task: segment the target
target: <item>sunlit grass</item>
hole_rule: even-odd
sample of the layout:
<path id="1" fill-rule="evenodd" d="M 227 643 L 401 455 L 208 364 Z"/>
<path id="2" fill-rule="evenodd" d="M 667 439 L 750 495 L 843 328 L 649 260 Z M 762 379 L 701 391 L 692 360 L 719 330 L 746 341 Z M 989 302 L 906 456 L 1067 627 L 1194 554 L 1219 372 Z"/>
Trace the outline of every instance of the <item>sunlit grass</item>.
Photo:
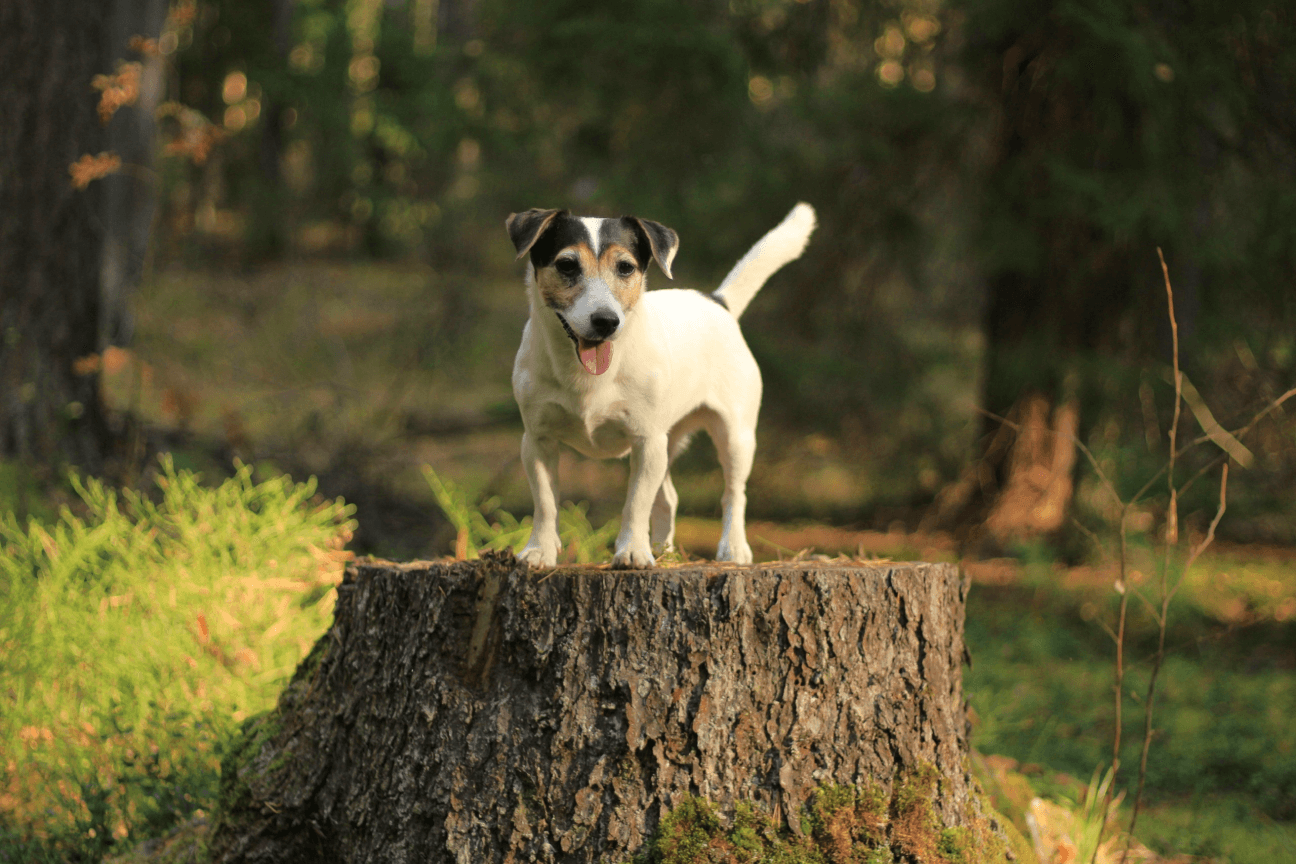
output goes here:
<path id="1" fill-rule="evenodd" d="M 119 494 L 94 479 L 71 478 L 82 503 L 78 515 L 65 508 L 56 521 L 21 524 L 13 514 L 0 514 L 0 749 L 0 827 L 9 843 L 26 843 L 63 855 L 97 856 L 113 845 L 156 834 L 211 803 L 218 771 L 220 742 L 234 723 L 273 704 L 280 688 L 328 624 L 352 526 L 347 505 L 314 499 L 314 486 L 279 477 L 257 482 L 246 465 L 214 489 L 163 459 L 156 499 L 127 490 Z"/>
<path id="2" fill-rule="evenodd" d="M 1296 714 L 1296 684 L 1281 658 L 1296 642 L 1291 623 L 1259 621 L 1242 629 L 1202 613 L 1202 603 L 1172 618 L 1168 642 L 1172 650 L 1162 671 L 1157 698 L 1156 730 L 1149 756 L 1147 780 L 1152 817 L 1139 821 L 1138 838 L 1160 851 L 1210 855 L 1239 864 L 1269 864 L 1275 850 L 1296 845 L 1296 729 L 1289 719 Z M 1087 585 L 1066 586 L 1063 572 L 1051 585 L 1036 581 L 974 586 L 969 599 L 965 636 L 974 662 L 964 672 L 964 691 L 974 711 L 973 745 L 983 752 L 1008 755 L 1022 763 L 1046 795 L 1058 771 L 1079 779 L 1112 760 L 1114 645 L 1096 621 L 1104 611 Z M 1127 641 L 1126 701 L 1120 785 L 1132 795 L 1142 739 L 1142 704 L 1155 631 L 1149 620 L 1134 619 Z M 1207 574 L 1226 563 L 1218 560 L 1200 565 Z"/>

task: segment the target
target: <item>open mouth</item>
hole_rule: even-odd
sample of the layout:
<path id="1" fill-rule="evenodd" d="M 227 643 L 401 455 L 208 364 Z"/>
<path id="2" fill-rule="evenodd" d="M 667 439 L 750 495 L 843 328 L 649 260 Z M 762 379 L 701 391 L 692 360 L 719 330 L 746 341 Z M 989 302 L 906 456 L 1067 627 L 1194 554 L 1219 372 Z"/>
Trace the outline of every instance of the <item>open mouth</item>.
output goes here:
<path id="1" fill-rule="evenodd" d="M 555 313 L 568 336 L 575 346 L 579 362 L 586 371 L 594 375 L 602 375 L 609 369 L 612 350 L 612 343 L 607 340 L 586 340 L 575 333 L 562 314 Z"/>

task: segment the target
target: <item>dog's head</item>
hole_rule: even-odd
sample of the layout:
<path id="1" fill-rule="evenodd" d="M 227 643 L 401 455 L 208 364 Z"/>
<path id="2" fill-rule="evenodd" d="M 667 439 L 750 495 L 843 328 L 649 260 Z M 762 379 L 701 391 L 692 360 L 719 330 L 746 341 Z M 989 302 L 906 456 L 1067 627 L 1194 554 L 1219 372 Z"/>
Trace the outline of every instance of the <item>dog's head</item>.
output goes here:
<path id="1" fill-rule="evenodd" d="M 627 216 L 616 218 L 574 217 L 567 210 L 533 209 L 510 215 L 505 223 L 520 258 L 529 252 L 541 300 L 557 315 L 575 345 L 580 362 L 593 374 L 602 374 L 610 361 L 611 344 L 646 287 L 646 270 L 652 259 L 670 279 L 671 263 L 679 246 L 677 232 L 656 222 Z"/>

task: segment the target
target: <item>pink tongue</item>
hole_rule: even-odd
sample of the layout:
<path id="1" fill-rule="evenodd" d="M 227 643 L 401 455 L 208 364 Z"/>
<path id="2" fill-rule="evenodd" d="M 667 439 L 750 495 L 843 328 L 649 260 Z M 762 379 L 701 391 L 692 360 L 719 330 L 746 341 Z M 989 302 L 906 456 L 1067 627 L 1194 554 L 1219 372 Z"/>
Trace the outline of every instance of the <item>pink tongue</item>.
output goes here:
<path id="1" fill-rule="evenodd" d="M 589 373 L 600 376 L 606 372 L 610 364 L 612 345 L 611 341 L 604 341 L 595 346 L 581 347 L 579 351 L 579 357 L 582 364 Z"/>

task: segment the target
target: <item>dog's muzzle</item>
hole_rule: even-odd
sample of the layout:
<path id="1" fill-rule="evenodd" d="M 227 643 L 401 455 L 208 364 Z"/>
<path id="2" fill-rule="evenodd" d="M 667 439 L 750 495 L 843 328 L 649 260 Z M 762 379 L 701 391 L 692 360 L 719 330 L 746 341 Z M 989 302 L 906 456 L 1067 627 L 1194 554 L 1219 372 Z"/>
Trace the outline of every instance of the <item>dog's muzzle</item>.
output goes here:
<path id="1" fill-rule="evenodd" d="M 598 340 L 586 340 L 576 334 L 563 315 L 554 311 L 564 330 L 575 346 L 578 360 L 584 369 L 589 373 L 595 375 L 602 375 L 609 368 L 612 351 L 612 343 L 606 339 Z M 618 319 L 608 332 L 613 332 L 620 323 Z M 605 325 L 599 329 L 605 329 Z"/>

